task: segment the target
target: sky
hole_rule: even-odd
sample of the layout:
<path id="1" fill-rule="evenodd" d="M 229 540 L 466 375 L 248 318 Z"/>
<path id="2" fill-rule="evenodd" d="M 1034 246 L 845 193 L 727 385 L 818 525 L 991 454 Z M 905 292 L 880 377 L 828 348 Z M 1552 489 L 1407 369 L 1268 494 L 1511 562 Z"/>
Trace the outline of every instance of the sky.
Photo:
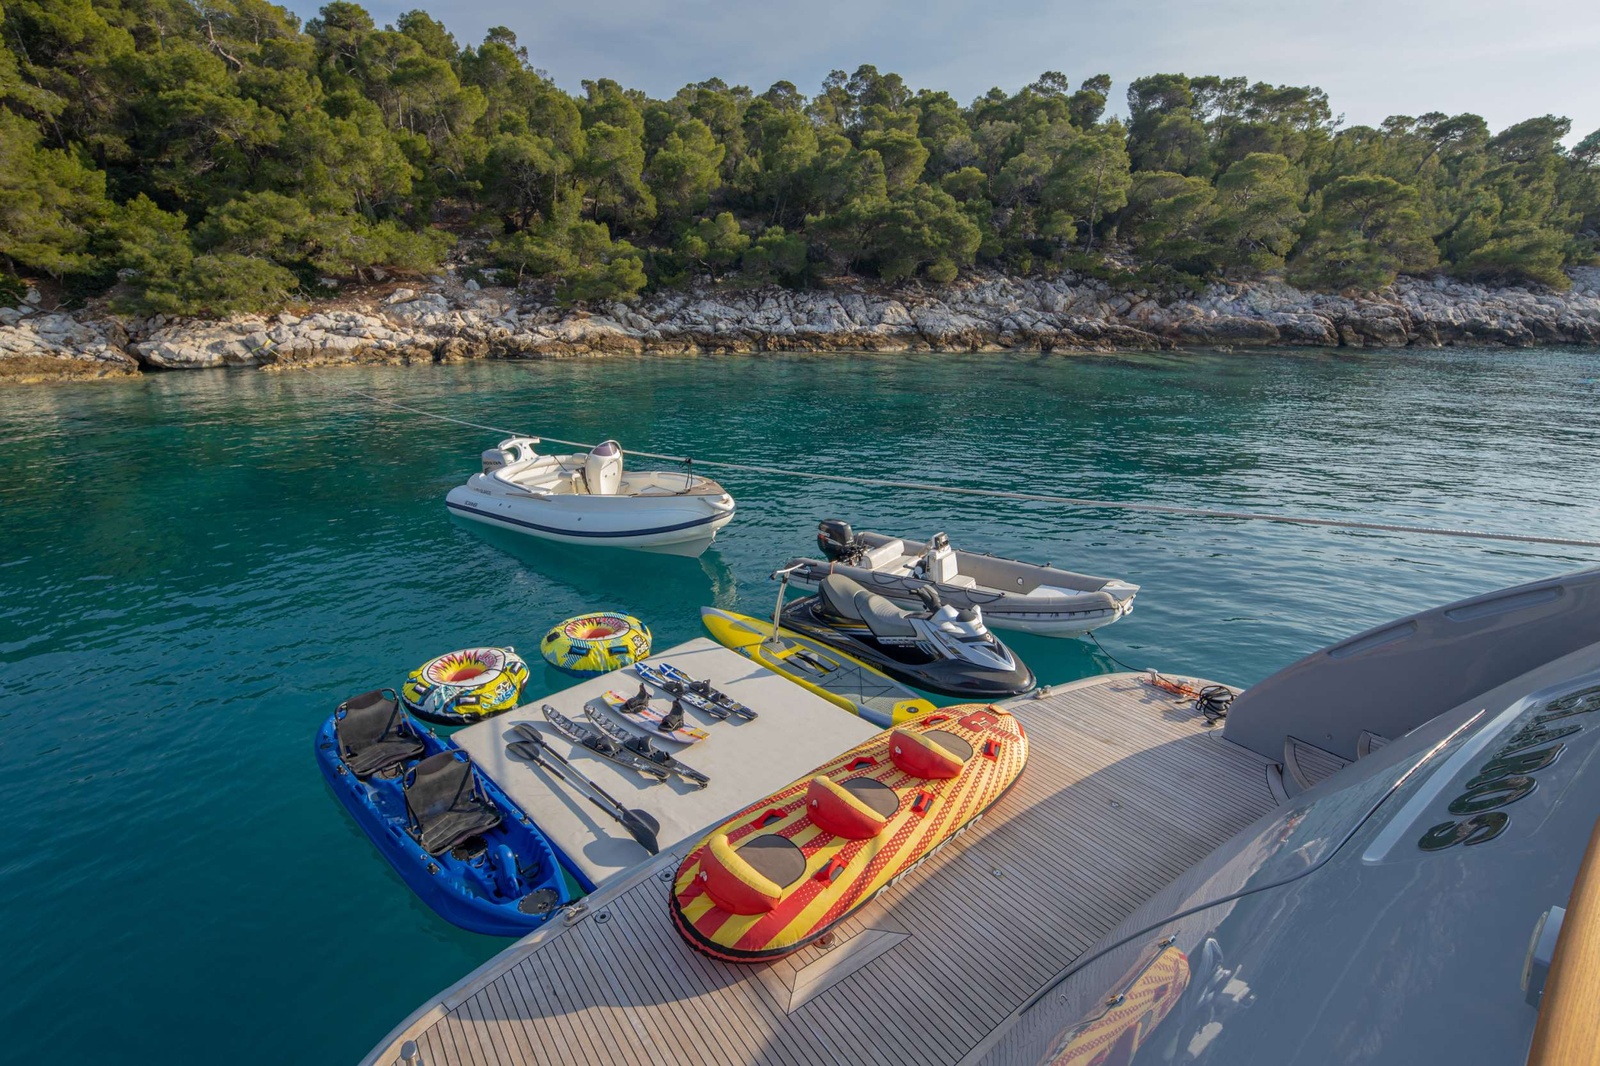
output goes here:
<path id="1" fill-rule="evenodd" d="M 368 0 L 366 5 L 380 25 L 419 5 L 446 25 L 462 44 L 477 43 L 489 26 L 507 25 L 529 49 L 531 62 L 573 92 L 584 79 L 608 77 L 661 98 L 687 83 L 715 76 L 761 91 L 777 80 L 789 80 L 811 95 L 831 69 L 853 70 L 864 62 L 902 75 L 911 87 L 947 90 L 964 104 L 994 86 L 1013 92 L 1047 70 L 1060 70 L 1075 81 L 1102 71 L 1114 77 L 1113 112 L 1120 111 L 1129 79 L 1154 72 L 1243 75 L 1254 81 L 1321 86 L 1347 125 L 1376 124 L 1390 114 L 1475 111 L 1497 130 L 1525 118 L 1553 112 L 1573 119 L 1571 142 L 1600 127 L 1600 0 L 1323 0 L 1144 0 L 1136 5 L 1108 0 L 813 0 L 801 3 L 778 0 L 474 0 Z M 316 1 L 290 4 L 303 18 L 315 15 Z"/>

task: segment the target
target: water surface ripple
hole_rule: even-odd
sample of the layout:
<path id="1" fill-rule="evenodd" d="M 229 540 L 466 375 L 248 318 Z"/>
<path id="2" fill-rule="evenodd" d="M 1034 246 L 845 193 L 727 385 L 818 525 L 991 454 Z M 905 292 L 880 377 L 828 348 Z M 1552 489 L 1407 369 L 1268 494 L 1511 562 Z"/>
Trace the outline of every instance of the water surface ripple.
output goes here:
<path id="1" fill-rule="evenodd" d="M 1595 552 L 1056 507 L 727 474 L 740 514 L 718 545 L 699 561 L 558 549 L 470 528 L 448 517 L 441 501 L 494 436 L 397 414 L 327 386 L 327 380 L 458 417 L 674 454 L 991 488 L 1589 537 L 1600 534 L 1596 493 L 1600 353 L 1566 352 L 1307 352 L 1099 357 L 854 355 L 609 359 L 435 368 L 149 375 L 131 383 L 19 389 L 0 395 L 0 806 L 10 821 L 0 868 L 0 952 L 13 976 L 1 1010 L 20 1062 L 350 1062 L 417 1004 L 506 943 L 453 929 L 412 898 L 325 791 L 311 758 L 311 734 L 340 697 L 400 679 L 427 656 L 470 643 L 513 643 L 532 655 L 550 623 L 588 608 L 622 607 L 647 619 L 662 647 L 700 634 L 697 607 L 711 602 L 760 614 L 771 608 L 770 568 L 808 545 L 820 516 L 914 536 L 945 529 L 957 543 L 1142 583 L 1136 613 L 1102 634 L 1108 650 L 1126 661 L 1248 684 L 1334 638 L 1419 607 L 1600 561 Z M 1111 668 L 1089 643 L 1018 637 L 1012 642 L 1047 683 Z M 530 697 L 562 684 L 536 668 Z"/>

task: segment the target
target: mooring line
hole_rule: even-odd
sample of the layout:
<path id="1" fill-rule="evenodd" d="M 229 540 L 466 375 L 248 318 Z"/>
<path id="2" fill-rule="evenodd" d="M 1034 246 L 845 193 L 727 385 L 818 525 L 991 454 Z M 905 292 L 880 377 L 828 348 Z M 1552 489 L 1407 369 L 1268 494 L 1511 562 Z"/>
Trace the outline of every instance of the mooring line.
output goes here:
<path id="1" fill-rule="evenodd" d="M 1565 538 L 1432 526 L 1184 506 L 1147 502 L 1111 501 L 1047 494 L 985 489 L 817 472 L 662 454 L 627 448 L 623 451 L 641 457 L 702 467 L 871 487 L 1059 505 L 1085 509 L 1108 509 L 1175 516 L 1269 522 L 1292 525 L 1437 536 L 1569 547 L 1600 548 L 1600 539 Z M 321 378 L 322 383 L 389 408 L 465 427 L 514 436 L 526 436 L 586 450 L 594 445 L 460 419 L 393 401 Z"/>

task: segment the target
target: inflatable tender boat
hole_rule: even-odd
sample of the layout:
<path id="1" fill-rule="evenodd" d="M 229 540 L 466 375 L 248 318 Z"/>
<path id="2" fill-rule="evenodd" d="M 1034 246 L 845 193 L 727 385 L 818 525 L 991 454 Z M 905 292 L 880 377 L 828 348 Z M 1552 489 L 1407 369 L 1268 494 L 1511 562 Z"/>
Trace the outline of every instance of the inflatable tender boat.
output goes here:
<path id="1" fill-rule="evenodd" d="M 924 588 L 925 603 L 922 611 L 903 609 L 842 575 L 823 577 L 816 595 L 791 602 L 781 611 L 782 626 L 821 641 L 897 679 L 926 691 L 964 698 L 992 699 L 1025 693 L 1037 686 L 1033 672 L 985 627 L 981 608 L 960 609 L 939 603 L 936 593 Z"/>
<path id="2" fill-rule="evenodd" d="M 1091 576 L 1043 565 L 953 549 L 942 532 L 925 544 L 868 531 L 854 533 L 847 522 L 831 519 L 820 523 L 817 539 L 823 558 L 790 560 L 795 585 L 815 589 L 828 574 L 839 574 L 902 606 L 919 606 L 919 589 L 933 588 L 942 603 L 961 609 L 980 607 L 989 626 L 1055 637 L 1077 636 L 1112 623 L 1130 613 L 1140 586 L 1117 579 Z"/>
<path id="3" fill-rule="evenodd" d="M 381 690 L 354 697 L 343 703 L 318 731 L 315 752 L 319 768 L 336 797 L 412 890 L 443 918 L 462 928 L 491 935 L 522 936 L 539 926 L 585 891 L 539 828 L 472 764 L 466 753 L 418 726 L 402 709 L 393 690 Z"/>
<path id="4" fill-rule="evenodd" d="M 981 817 L 1013 785 L 1028 759 L 1028 740 L 1019 722 L 1003 709 L 971 704 L 946 708 L 877 735 L 722 823 L 691 851 L 677 870 L 670 906 L 677 929 L 694 948 L 710 956 L 731 961 L 765 961 L 794 952 L 825 933 Z"/>
<path id="5" fill-rule="evenodd" d="M 482 471 L 448 493 L 445 502 L 452 513 L 468 519 L 557 542 L 627 548 L 696 557 L 712 543 L 718 531 L 733 519 L 734 499 L 715 481 L 683 472 L 624 470 L 623 451 L 615 441 L 605 441 L 588 453 L 556 455 L 538 453 L 539 437 L 513 437 L 482 453 Z"/>

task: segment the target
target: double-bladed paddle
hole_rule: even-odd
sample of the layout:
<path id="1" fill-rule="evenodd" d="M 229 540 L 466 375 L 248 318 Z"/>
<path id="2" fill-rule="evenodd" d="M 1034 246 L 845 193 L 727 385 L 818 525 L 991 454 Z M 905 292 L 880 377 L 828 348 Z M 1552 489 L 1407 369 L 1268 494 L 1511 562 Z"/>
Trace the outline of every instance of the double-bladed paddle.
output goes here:
<path id="1" fill-rule="evenodd" d="M 644 810 L 626 807 L 596 784 L 577 772 L 565 758 L 551 747 L 537 728 L 520 723 L 512 732 L 524 739 L 507 744 L 507 749 L 516 755 L 535 763 L 573 787 L 583 786 L 585 798 L 615 819 L 652 855 L 659 853 L 658 837 L 660 825 L 656 818 Z"/>

